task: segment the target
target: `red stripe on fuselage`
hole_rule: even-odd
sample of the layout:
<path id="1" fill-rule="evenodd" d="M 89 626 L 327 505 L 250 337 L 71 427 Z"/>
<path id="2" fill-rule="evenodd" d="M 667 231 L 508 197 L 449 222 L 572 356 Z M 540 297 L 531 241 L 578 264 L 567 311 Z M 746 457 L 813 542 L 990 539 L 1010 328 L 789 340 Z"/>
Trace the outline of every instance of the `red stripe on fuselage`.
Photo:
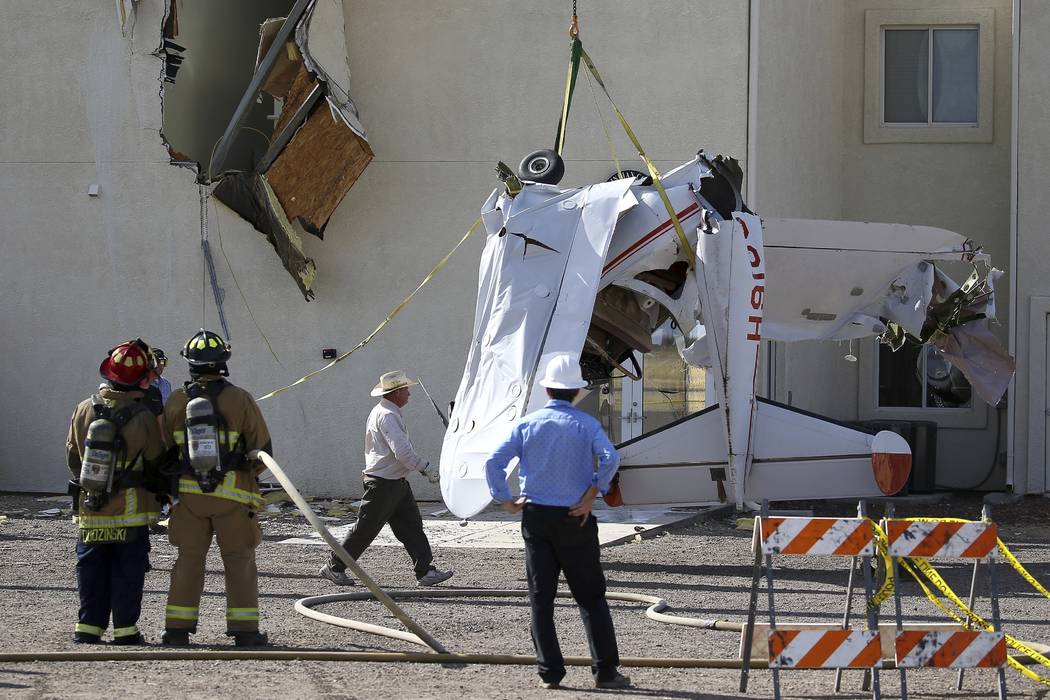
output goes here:
<path id="1" fill-rule="evenodd" d="M 619 264 L 660 235 L 670 229 L 673 225 L 672 219 L 668 219 L 638 240 L 618 255 L 603 268 L 602 273 L 603 275 Z M 698 202 L 687 207 L 677 214 L 680 222 L 692 217 L 694 214 L 698 213 L 700 208 Z"/>

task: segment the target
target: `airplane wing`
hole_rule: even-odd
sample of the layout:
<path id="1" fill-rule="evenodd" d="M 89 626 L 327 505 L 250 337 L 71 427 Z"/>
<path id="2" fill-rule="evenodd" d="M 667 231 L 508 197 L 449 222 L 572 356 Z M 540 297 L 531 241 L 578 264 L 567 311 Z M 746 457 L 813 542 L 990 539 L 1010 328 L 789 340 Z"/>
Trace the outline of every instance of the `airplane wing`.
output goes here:
<path id="1" fill-rule="evenodd" d="M 975 250 L 972 242 L 959 234 L 939 228 L 900 224 L 767 218 L 762 221 L 768 276 L 765 312 L 764 337 L 771 340 L 842 340 L 880 334 L 886 329 L 880 318 L 896 321 L 915 336 L 919 336 L 929 305 L 933 302 L 934 260 L 986 260 L 988 256 Z"/>
<path id="2" fill-rule="evenodd" d="M 466 366 L 443 443 L 440 463 L 442 496 L 451 511 L 463 519 L 481 511 L 491 501 L 483 464 L 517 419 L 545 403 L 545 395 L 533 388 L 537 371 L 556 352 L 579 356 L 590 322 L 598 282 L 617 218 L 638 202 L 630 192 L 631 180 L 619 180 L 563 192 L 551 186 L 527 184 L 516 197 L 491 197 L 482 216 L 488 234 L 481 270 L 475 326 Z"/>

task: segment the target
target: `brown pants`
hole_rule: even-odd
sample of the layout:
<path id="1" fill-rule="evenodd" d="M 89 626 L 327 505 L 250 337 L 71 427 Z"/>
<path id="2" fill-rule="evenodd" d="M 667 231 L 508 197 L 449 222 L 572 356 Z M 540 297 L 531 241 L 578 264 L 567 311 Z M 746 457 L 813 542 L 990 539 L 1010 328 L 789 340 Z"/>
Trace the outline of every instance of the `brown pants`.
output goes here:
<path id="1" fill-rule="evenodd" d="M 257 575 L 255 549 L 261 541 L 261 532 L 257 519 L 247 505 L 216 497 L 196 494 L 184 494 L 173 510 L 169 524 L 169 542 L 178 548 L 178 556 L 172 570 L 165 620 L 166 629 L 196 631 L 200 600 L 204 587 L 206 557 L 214 535 L 218 543 L 224 567 L 227 604 L 227 633 L 257 631 L 259 626 Z"/>

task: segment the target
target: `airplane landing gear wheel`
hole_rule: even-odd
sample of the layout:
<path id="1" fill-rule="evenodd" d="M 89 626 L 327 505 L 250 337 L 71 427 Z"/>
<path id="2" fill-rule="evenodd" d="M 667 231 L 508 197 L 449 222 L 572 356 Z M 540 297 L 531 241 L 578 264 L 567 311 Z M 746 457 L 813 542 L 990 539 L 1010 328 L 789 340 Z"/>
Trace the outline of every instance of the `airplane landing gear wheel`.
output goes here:
<path id="1" fill-rule="evenodd" d="M 554 151 L 549 149 L 543 149 L 529 154 L 520 163 L 518 173 L 520 179 L 538 183 L 555 185 L 560 182 L 564 174 L 565 168 L 563 159 Z"/>

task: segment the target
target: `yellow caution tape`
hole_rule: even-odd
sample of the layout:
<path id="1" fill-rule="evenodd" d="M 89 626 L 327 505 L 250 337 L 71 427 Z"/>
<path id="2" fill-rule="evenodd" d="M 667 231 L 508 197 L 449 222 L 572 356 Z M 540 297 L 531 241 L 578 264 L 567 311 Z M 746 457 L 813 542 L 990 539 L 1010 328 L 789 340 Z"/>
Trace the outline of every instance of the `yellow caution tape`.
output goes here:
<path id="1" fill-rule="evenodd" d="M 875 532 L 875 542 L 877 554 L 882 558 L 885 575 L 885 579 L 882 585 L 869 602 L 868 607 L 874 609 L 878 608 L 893 594 L 894 586 L 894 577 L 892 563 L 889 553 L 888 537 L 876 521 L 869 519 Z"/>
<path id="2" fill-rule="evenodd" d="M 914 578 L 930 601 L 962 626 L 971 626 L 990 632 L 994 631 L 994 627 L 966 605 L 927 560 L 922 558 L 898 558 L 899 565 Z M 876 549 L 886 564 L 887 578 L 883 585 L 869 603 L 869 607 L 879 607 L 893 593 L 892 562 L 888 553 L 888 538 L 878 523 L 872 521 L 876 536 Z M 997 539 L 998 549 L 1015 570 L 1034 588 L 1050 599 L 1050 592 L 1033 576 L 1024 567 L 1002 540 Z M 1008 646 L 1044 666 L 1050 668 L 1050 659 L 1012 636 L 1004 633 L 1004 637 Z M 1012 657 L 1008 657 L 1008 665 L 1033 681 L 1050 686 L 1050 678 L 1038 674 Z M 959 518 L 940 518 L 918 517 L 899 519 L 917 522 L 972 522 Z M 961 615 L 944 603 L 922 578 L 920 572 L 930 584 L 961 611 Z"/>
<path id="3" fill-rule="evenodd" d="M 1000 539 L 998 542 L 998 548 L 1008 563 L 1036 590 L 1046 597 L 1050 599 L 1050 592 L 1031 574 L 1027 570 L 1015 556 Z"/>
<path id="4" fill-rule="evenodd" d="M 930 601 L 961 625 L 978 627 L 988 632 L 994 631 L 994 627 L 973 611 L 959 598 L 927 560 L 920 558 L 911 559 L 911 563 L 905 558 L 899 558 L 900 565 L 914 577 Z M 1004 634 L 1007 645 L 1044 666 L 1050 667 L 1050 659 L 1008 634 Z M 1042 676 L 1028 668 L 1012 657 L 1007 657 L 1008 665 L 1033 681 L 1050 686 L 1050 678 Z M 966 619 L 952 610 L 938 598 L 934 592 L 924 583 L 915 569 L 919 570 L 941 594 L 948 598 L 964 614 Z"/>
<path id="5" fill-rule="evenodd" d="M 611 96 L 595 65 L 581 44 L 580 50 L 581 56 L 589 71 L 608 99 L 627 136 L 637 151 L 640 158 L 646 166 L 663 204 L 669 215 L 681 245 L 688 254 L 689 268 L 695 267 L 695 252 L 690 244 L 679 219 L 662 184 L 660 173 L 653 162 L 647 155 L 626 119 Z"/>
<path id="6" fill-rule="evenodd" d="M 292 383 L 274 390 L 259 398 L 258 401 L 265 400 L 284 392 L 309 380 L 339 363 L 367 344 L 379 334 L 408 304 L 414 297 L 447 263 L 452 256 L 483 222 L 479 216 L 459 241 L 430 271 L 413 291 L 396 306 L 376 328 L 373 332 L 351 349 L 339 356 L 323 367 L 301 377 Z"/>
<path id="7" fill-rule="evenodd" d="M 1029 572 L 1009 549 L 1001 538 L 997 538 L 997 548 L 1003 555 L 1005 559 L 1017 573 L 1037 591 L 1050 600 L 1050 591 L 1046 588 Z M 904 520 L 918 522 L 972 522 L 967 520 L 958 518 L 947 518 L 915 517 L 913 518 L 904 518 L 899 520 Z"/>

